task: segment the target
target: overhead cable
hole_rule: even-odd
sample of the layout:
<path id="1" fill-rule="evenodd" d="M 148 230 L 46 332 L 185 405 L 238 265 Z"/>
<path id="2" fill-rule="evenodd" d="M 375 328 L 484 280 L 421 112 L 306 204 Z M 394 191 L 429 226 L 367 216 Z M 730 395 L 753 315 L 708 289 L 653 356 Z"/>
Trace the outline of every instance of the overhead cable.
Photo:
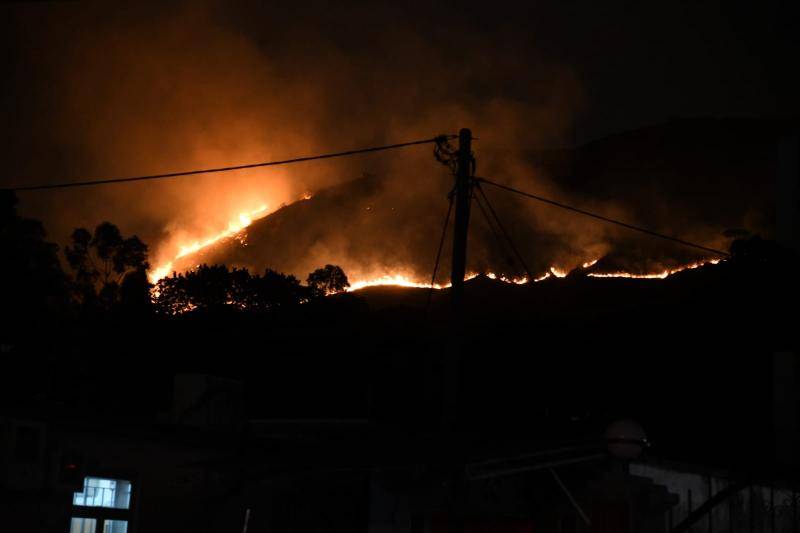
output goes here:
<path id="1" fill-rule="evenodd" d="M 485 178 L 475 178 L 477 183 L 483 183 L 545 203 L 590 217 L 649 235 L 681 244 L 685 246 L 691 247 L 723 256 L 727 257 L 731 256 L 728 252 L 708 247 L 638 226 L 617 220 L 543 197 L 517 189 L 509 186 L 494 182 Z"/>
<path id="2" fill-rule="evenodd" d="M 17 192 L 69 188 L 141 181 L 162 179 L 193 175 L 233 171 L 306 162 L 316 160 L 335 158 L 395 149 L 431 143 L 439 143 L 454 136 L 448 135 L 441 135 L 433 138 L 401 143 L 372 147 L 280 160 L 221 167 L 192 170 L 158 174 L 128 177 L 117 177 L 93 180 L 73 181 L 45 184 L 10 187 L 5 189 Z"/>

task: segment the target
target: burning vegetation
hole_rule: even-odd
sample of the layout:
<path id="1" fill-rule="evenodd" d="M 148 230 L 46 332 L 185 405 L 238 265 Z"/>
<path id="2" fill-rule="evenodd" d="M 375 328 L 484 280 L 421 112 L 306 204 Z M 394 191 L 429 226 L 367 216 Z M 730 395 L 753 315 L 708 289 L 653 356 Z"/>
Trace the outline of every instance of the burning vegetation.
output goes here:
<path id="1" fill-rule="evenodd" d="M 381 208 L 386 202 L 385 182 L 373 176 L 366 176 L 360 180 L 320 192 L 314 199 L 307 193 L 297 202 L 270 212 L 266 204 L 256 210 L 242 213 L 228 224 L 227 228 L 206 238 L 178 244 L 178 251 L 173 259 L 152 269 L 149 280 L 156 285 L 176 272 L 186 272 L 187 277 L 202 264 L 231 264 L 235 271 L 245 269 L 256 272 L 265 266 L 295 273 L 313 261 L 318 264 L 325 261 L 343 265 L 350 276 L 349 291 L 382 285 L 441 289 L 451 285 L 438 279 L 432 283 L 426 273 L 433 244 L 429 238 L 429 247 L 423 246 L 424 238 L 416 235 L 413 242 L 398 242 L 398 218 L 408 217 L 397 212 L 397 207 Z M 573 273 L 600 278 L 663 279 L 675 273 L 719 262 L 719 257 L 690 257 L 681 251 L 660 261 L 639 261 L 634 257 L 608 257 L 580 258 L 580 251 L 572 252 L 567 259 L 554 264 L 539 263 L 533 276 L 514 273 L 514 263 L 508 250 L 497 251 L 497 243 L 488 239 L 475 210 L 473 223 L 476 228 L 470 251 L 477 259 L 471 268 L 468 278 L 483 274 L 492 279 L 515 285 L 523 285 L 552 278 L 564 278 Z M 517 227 L 522 227 L 525 234 L 533 230 L 523 220 L 526 213 L 512 207 L 511 214 Z M 557 256 L 564 254 L 551 242 L 546 252 Z M 401 209 L 420 209 L 413 203 L 406 203 Z M 590 248 L 609 248 L 604 244 L 593 243 Z M 350 220 L 341 220 L 342 212 L 350 214 Z M 408 252 L 400 257 L 395 251 L 403 248 Z M 626 263 L 632 265 L 627 269 L 619 267 Z M 380 257 L 381 251 L 387 251 L 386 258 Z"/>

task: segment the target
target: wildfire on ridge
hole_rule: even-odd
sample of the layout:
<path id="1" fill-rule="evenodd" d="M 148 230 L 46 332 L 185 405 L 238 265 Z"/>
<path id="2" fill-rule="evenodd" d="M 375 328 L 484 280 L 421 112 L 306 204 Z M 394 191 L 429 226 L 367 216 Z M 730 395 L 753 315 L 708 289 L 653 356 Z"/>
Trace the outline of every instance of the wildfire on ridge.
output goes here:
<path id="1" fill-rule="evenodd" d="M 639 274 L 627 272 L 597 273 L 587 273 L 588 277 L 607 278 L 654 279 L 663 279 L 673 274 L 686 270 L 696 269 L 707 264 L 717 265 L 721 260 L 716 258 L 697 261 L 689 264 L 655 273 Z M 367 287 L 380 286 L 396 286 L 420 288 L 432 288 L 430 283 L 415 281 L 412 277 L 405 275 L 386 274 L 372 278 L 359 280 L 352 283 L 348 291 L 356 291 Z M 529 283 L 529 279 L 525 277 L 510 278 L 490 272 L 485 274 L 489 279 L 496 280 L 511 284 L 522 285 Z M 551 267 L 548 272 L 534 279 L 533 282 L 539 282 L 552 277 L 563 278 L 570 274 L 567 270 L 557 267 Z M 598 262 L 598 259 L 582 263 L 581 268 L 586 269 L 591 267 Z M 433 289 L 443 289 L 451 287 L 451 283 L 441 284 L 433 284 Z M 471 273 L 464 279 L 468 280 L 478 277 L 478 273 Z"/>
<path id="2" fill-rule="evenodd" d="M 499 280 L 508 283 L 522 285 L 520 284 L 525 284 L 529 281 L 525 276 L 517 278 L 508 278 L 504 276 L 498 276 L 493 273 L 487 273 L 487 277 L 494 280 Z"/>
<path id="3" fill-rule="evenodd" d="M 414 281 L 410 276 L 402 274 L 387 274 L 377 277 L 353 282 L 347 290 L 349 292 L 356 291 L 367 287 L 380 286 L 395 286 L 417 288 L 426 288 L 443 289 L 451 287 L 451 283 L 441 284 L 437 283 L 432 285 L 429 283 Z M 465 276 L 465 282 L 478 276 L 478 273 L 471 273 Z"/>
<path id="4" fill-rule="evenodd" d="M 606 278 L 620 278 L 643 279 L 663 279 L 673 274 L 686 270 L 696 269 L 707 264 L 717 265 L 722 259 L 714 258 L 716 259 L 710 259 L 698 261 L 685 265 L 671 269 L 667 269 L 656 273 L 640 274 L 636 274 L 625 272 L 603 273 L 588 273 L 587 275 L 591 277 Z"/>
<path id="5" fill-rule="evenodd" d="M 370 279 L 357 281 L 353 282 L 347 290 L 350 292 L 373 286 L 395 286 L 419 288 L 430 288 L 432 284 L 413 281 L 411 277 L 399 274 L 391 275 L 385 275 Z M 442 285 L 434 283 L 433 288 L 438 289 L 450 287 L 450 283 Z"/>
<path id="6" fill-rule="evenodd" d="M 270 213 L 268 205 L 264 204 L 257 209 L 240 213 L 236 218 L 229 222 L 227 228 L 207 238 L 179 245 L 178 251 L 172 260 L 150 270 L 148 277 L 151 283 L 155 284 L 161 279 L 170 275 L 176 261 L 211 246 L 225 238 L 235 238 L 244 244 L 245 238 L 243 231 L 255 221 L 266 216 Z M 348 289 L 350 292 L 373 286 L 392 286 L 418 288 L 446 289 L 452 285 L 448 282 L 443 284 L 417 281 L 410 275 L 390 272 L 353 281 Z M 588 277 L 605 278 L 662 279 L 685 270 L 695 269 L 707 264 L 719 264 L 720 258 L 702 260 L 674 268 L 652 273 L 639 274 L 621 271 L 608 273 L 596 272 L 586 273 Z M 533 279 L 533 282 L 540 282 L 552 277 L 563 278 L 569 274 L 570 270 L 552 265 L 544 274 Z M 490 279 L 523 286 L 531 281 L 526 276 L 510 278 L 490 272 L 484 274 Z M 580 268 L 587 269 L 595 265 L 599 259 L 583 262 Z M 479 273 L 469 273 L 464 280 L 469 280 L 477 277 Z M 311 193 L 305 193 L 300 199 L 307 200 L 311 198 Z"/>
<path id="7" fill-rule="evenodd" d="M 245 235 L 241 233 L 256 220 L 263 218 L 271 213 L 267 204 L 263 204 L 255 210 L 239 213 L 237 217 L 229 222 L 227 228 L 207 238 L 180 245 L 177 253 L 172 260 L 150 270 L 148 276 L 151 283 L 155 284 L 161 279 L 168 276 L 172 273 L 175 261 L 204 249 L 226 238 L 237 238 L 244 246 L 245 242 Z M 312 199 L 312 193 L 306 192 L 300 197 L 300 201 Z"/>
<path id="8" fill-rule="evenodd" d="M 152 269 L 149 274 L 150 283 L 154 283 L 167 276 L 172 272 L 174 263 L 177 260 L 201 250 L 210 246 L 225 238 L 236 237 L 255 220 L 262 218 L 268 214 L 268 206 L 265 204 L 254 210 L 240 213 L 235 219 L 230 221 L 227 228 L 203 240 L 196 240 L 190 243 L 180 245 L 179 250 L 172 260 L 158 267 Z M 243 243 L 243 236 L 239 239 Z"/>

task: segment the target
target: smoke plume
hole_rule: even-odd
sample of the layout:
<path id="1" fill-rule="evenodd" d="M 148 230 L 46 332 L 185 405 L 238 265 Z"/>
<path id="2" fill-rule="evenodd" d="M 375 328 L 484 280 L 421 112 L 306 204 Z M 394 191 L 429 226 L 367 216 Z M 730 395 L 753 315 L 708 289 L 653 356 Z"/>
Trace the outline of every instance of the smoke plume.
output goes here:
<path id="1" fill-rule="evenodd" d="M 559 185 L 552 168 L 532 161 L 530 149 L 568 145 L 576 117 L 586 104 L 586 87 L 568 61 L 554 60 L 539 41 L 517 27 L 504 32 L 482 32 L 479 17 L 440 7 L 392 7 L 310 5 L 304 11 L 254 3 L 234 8 L 215 2 L 160 5 L 135 4 L 111 10 L 106 3 L 21 6 L 12 13 L 18 64 L 9 94 L 25 94 L 15 103 L 13 120 L 27 127 L 6 144 L 6 156 L 16 174 L 2 178 L 11 184 L 136 175 L 248 163 L 426 138 L 468 126 L 474 131 L 479 174 L 557 198 L 577 201 L 604 214 L 636 221 L 629 204 L 613 196 L 593 197 Z M 266 205 L 269 210 L 370 173 L 378 178 L 368 194 L 333 202 L 343 210 L 335 216 L 305 209 L 276 247 L 240 261 L 258 270 L 268 266 L 304 275 L 310 267 L 330 262 L 342 264 L 357 272 L 408 268 L 415 276 L 429 270 L 452 183 L 450 172 L 432 158 L 431 149 L 422 147 L 349 159 L 22 196 L 23 209 L 43 219 L 54 240 L 64 242 L 73 228 L 109 220 L 148 243 L 154 265 L 172 259 L 181 245 L 218 232 L 239 214 Z M 568 268 L 611 252 L 623 236 L 615 229 L 488 191 L 536 271 L 558 264 Z M 476 269 L 519 270 L 473 209 L 472 262 Z M 693 237 L 712 245 L 720 225 L 672 223 L 670 231 L 693 230 Z M 312 235 L 312 218 L 339 221 Z M 295 254 L 281 255 L 293 236 L 304 235 Z"/>

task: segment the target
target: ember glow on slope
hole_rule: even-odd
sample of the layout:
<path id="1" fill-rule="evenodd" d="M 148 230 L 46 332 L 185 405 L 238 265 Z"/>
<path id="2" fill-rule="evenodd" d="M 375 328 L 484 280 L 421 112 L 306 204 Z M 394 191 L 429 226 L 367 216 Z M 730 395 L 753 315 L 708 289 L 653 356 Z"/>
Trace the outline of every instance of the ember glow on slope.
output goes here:
<path id="1" fill-rule="evenodd" d="M 612 277 L 613 278 L 651 279 L 663 279 L 673 274 L 686 270 L 696 269 L 707 264 L 717 264 L 722 260 L 718 259 L 710 259 L 699 261 L 671 269 L 664 270 L 660 272 L 647 274 L 634 274 L 625 272 L 603 273 L 588 273 L 587 275 L 591 277 L 606 278 Z"/>
<path id="2" fill-rule="evenodd" d="M 244 230 L 254 221 L 271 214 L 268 205 L 264 204 L 257 209 L 240 213 L 237 217 L 229 222 L 227 228 L 201 240 L 196 240 L 179 245 L 179 250 L 172 260 L 152 269 L 149 274 L 150 282 L 154 284 L 171 274 L 176 261 L 209 247 L 226 238 L 244 239 Z M 348 291 L 353 292 L 369 287 L 380 286 L 444 289 L 451 287 L 450 283 L 443 284 L 426 282 L 415 280 L 413 276 L 406 273 L 394 272 L 384 272 L 373 276 L 352 280 Z M 653 279 L 663 279 L 671 275 L 685 270 L 694 269 L 707 264 L 717 264 L 721 259 L 707 259 L 659 272 L 642 274 L 626 272 L 594 273 L 586 273 L 588 277 L 605 278 Z M 565 278 L 571 270 L 553 266 L 540 277 L 533 278 L 533 282 L 539 282 L 552 277 Z M 511 278 L 490 272 L 485 274 L 490 279 L 517 285 L 527 284 L 530 280 L 526 276 Z M 599 258 L 582 263 L 581 268 L 585 270 L 595 265 Z M 480 274 L 470 272 L 464 280 L 473 279 Z M 302 198 L 306 200 L 312 196 L 307 192 Z"/>
<path id="3" fill-rule="evenodd" d="M 242 212 L 234 220 L 230 221 L 227 228 L 209 237 L 202 240 L 196 240 L 179 246 L 179 251 L 172 260 L 162 265 L 151 270 L 149 274 L 150 282 L 155 284 L 161 279 L 171 274 L 173 270 L 173 265 L 175 261 L 191 254 L 195 253 L 216 243 L 225 238 L 234 238 L 240 235 L 243 229 L 247 228 L 253 221 L 264 217 L 269 214 L 268 205 L 263 205 L 256 209 L 248 212 Z"/>
<path id="4" fill-rule="evenodd" d="M 450 283 L 432 285 L 428 283 L 415 281 L 411 277 L 404 275 L 394 275 L 389 274 L 353 282 L 347 290 L 351 292 L 374 286 L 395 286 L 421 288 L 445 289 L 451 287 Z M 695 269 L 708 264 L 715 265 L 722 260 L 714 258 L 695 262 L 671 269 L 655 273 L 637 274 L 626 272 L 598 273 L 586 273 L 588 277 L 605 278 L 652 279 L 663 279 L 673 274 L 686 270 Z M 529 283 L 528 277 L 510 278 L 490 272 L 484 275 L 490 279 L 517 285 L 524 285 Z M 552 277 L 563 278 L 567 276 L 569 271 L 556 267 L 551 267 L 548 272 L 534 279 L 533 282 L 540 282 Z M 583 270 L 592 266 L 599 260 L 595 259 L 582 264 Z M 476 273 L 471 273 L 464 280 L 470 280 L 480 275 Z"/>

